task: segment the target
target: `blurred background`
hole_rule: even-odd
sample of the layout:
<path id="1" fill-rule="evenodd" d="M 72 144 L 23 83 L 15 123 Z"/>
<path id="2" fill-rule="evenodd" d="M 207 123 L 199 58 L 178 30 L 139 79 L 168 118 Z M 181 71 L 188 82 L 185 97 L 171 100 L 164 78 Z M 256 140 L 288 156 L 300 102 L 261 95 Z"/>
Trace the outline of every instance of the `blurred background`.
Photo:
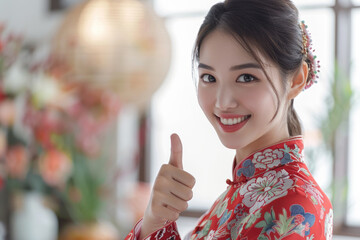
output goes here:
<path id="1" fill-rule="evenodd" d="M 223 147 L 197 104 L 195 81 L 192 76 L 191 55 L 197 31 L 208 9 L 218 1 L 210 0 L 26 0 L 0 0 L 0 240 L 28 240 L 123 239 L 141 217 L 146 206 L 153 182 L 161 165 L 168 162 L 170 151 L 170 133 L 179 133 L 183 143 L 184 169 L 194 175 L 197 181 L 189 208 L 177 222 L 182 235 L 191 230 L 198 218 L 226 188 L 226 179 L 231 178 L 231 169 L 234 152 Z M 338 239 L 360 239 L 360 163 L 356 150 L 360 145 L 360 105 L 360 0 L 295 0 L 301 19 L 305 21 L 312 36 L 315 53 L 321 62 L 319 83 L 301 93 L 294 103 L 303 123 L 307 164 L 318 182 L 332 200 L 334 208 L 334 230 Z"/>

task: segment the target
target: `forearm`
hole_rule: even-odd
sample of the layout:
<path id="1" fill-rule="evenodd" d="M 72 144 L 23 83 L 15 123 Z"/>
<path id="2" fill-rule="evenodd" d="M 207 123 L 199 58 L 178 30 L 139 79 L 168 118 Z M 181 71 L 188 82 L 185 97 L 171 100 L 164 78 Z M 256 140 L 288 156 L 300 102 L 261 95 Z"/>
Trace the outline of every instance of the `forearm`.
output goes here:
<path id="1" fill-rule="evenodd" d="M 152 225 L 150 222 L 145 219 L 143 219 L 140 231 L 139 238 L 136 240 L 143 240 L 148 236 L 153 233 L 161 229 L 165 226 L 167 222 L 165 222 L 161 224 L 156 225 Z"/>

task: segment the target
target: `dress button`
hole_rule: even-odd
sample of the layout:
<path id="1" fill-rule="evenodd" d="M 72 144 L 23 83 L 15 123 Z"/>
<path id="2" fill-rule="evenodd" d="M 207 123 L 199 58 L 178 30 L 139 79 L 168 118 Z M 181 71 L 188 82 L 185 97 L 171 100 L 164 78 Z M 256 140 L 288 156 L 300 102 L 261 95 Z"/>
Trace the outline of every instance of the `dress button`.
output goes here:
<path id="1" fill-rule="evenodd" d="M 228 185 L 234 185 L 237 184 L 229 179 L 227 179 L 226 182 Z"/>

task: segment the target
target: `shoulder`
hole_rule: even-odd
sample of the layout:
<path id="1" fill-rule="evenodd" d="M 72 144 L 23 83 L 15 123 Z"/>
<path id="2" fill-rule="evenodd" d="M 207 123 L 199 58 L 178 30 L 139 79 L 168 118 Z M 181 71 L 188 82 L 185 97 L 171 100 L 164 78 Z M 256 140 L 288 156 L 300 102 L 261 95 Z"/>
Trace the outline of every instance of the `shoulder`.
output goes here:
<path id="1" fill-rule="evenodd" d="M 283 239 L 304 239 L 304 237 L 309 237 L 309 239 L 331 239 L 332 229 L 332 207 L 330 201 L 317 184 L 308 179 L 299 180 L 293 175 L 283 178 L 285 173 L 281 171 L 274 171 L 271 176 L 264 174 L 263 178 L 270 177 L 260 193 L 260 188 L 257 194 L 254 187 L 244 195 L 243 203 L 250 208 L 249 217 L 243 221 L 242 228 L 238 235 L 245 239 L 268 239 L 276 239 L 280 237 Z M 258 183 L 262 182 L 258 178 Z"/>
<path id="2" fill-rule="evenodd" d="M 239 193 L 243 196 L 242 203 L 249 208 L 249 215 L 242 223 L 241 230 L 238 235 L 245 238 L 238 238 L 240 239 L 272 239 L 289 237 L 289 239 L 304 239 L 305 236 L 311 239 L 331 239 L 332 227 L 332 208 L 330 200 L 318 185 L 308 170 L 305 164 L 296 163 L 275 168 L 251 179 L 242 186 Z"/>
<path id="3" fill-rule="evenodd" d="M 264 172 L 250 179 L 241 186 L 239 191 L 243 198 L 243 203 L 249 208 L 251 213 L 264 206 L 278 199 L 281 199 L 278 201 L 285 201 L 293 199 L 299 199 L 303 196 L 303 200 L 309 202 L 309 204 L 320 205 L 327 203 L 331 205 L 329 200 L 325 194 L 312 176 L 304 163 L 294 162 L 295 163 L 290 163 L 284 166 L 280 166 Z"/>
<path id="4" fill-rule="evenodd" d="M 246 237 L 249 239 L 276 239 L 280 238 L 285 239 L 304 239 L 305 237 L 308 239 L 331 239 L 332 233 L 332 218 L 333 218 L 331 205 L 321 205 L 317 206 L 312 200 L 303 195 L 294 194 L 290 194 L 285 197 L 279 198 L 257 210 L 244 222 L 239 237 Z"/>

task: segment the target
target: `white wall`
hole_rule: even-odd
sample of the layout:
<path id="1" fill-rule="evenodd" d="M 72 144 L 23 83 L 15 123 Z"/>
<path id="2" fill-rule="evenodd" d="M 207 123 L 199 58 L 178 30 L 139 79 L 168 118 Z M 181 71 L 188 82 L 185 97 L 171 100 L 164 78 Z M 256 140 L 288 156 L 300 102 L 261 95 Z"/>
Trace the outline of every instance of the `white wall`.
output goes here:
<path id="1" fill-rule="evenodd" d="M 51 13 L 48 9 L 49 0 L 0 0 L 0 22 L 6 24 L 6 29 L 9 30 L 10 29 L 13 33 L 20 34 L 24 36 L 26 42 L 34 43 L 37 45 L 48 45 L 60 22 L 62 17 L 62 13 Z"/>

